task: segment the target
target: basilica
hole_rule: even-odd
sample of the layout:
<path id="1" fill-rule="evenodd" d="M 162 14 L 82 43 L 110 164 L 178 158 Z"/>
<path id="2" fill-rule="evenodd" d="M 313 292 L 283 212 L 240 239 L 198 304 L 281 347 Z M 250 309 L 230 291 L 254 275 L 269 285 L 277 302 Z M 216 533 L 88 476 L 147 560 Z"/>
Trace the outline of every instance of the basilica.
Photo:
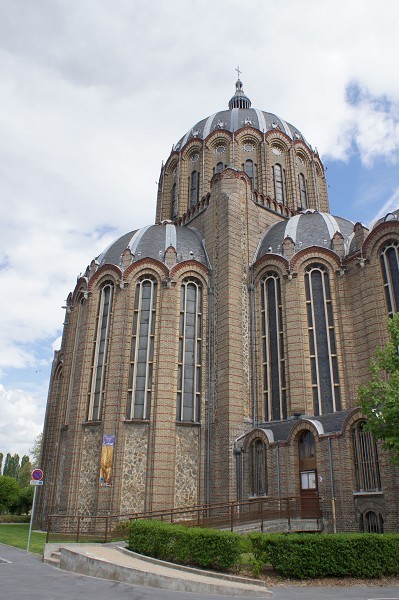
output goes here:
<path id="1" fill-rule="evenodd" d="M 42 464 L 46 480 L 38 499 L 39 515 L 127 515 L 133 512 L 263 498 L 295 497 L 319 501 L 324 531 L 397 531 L 399 527 L 399 472 L 364 426 L 365 420 L 357 406 L 357 387 L 368 379 L 368 366 L 376 347 L 387 342 L 386 319 L 399 310 L 399 213 L 388 214 L 371 228 L 330 213 L 324 167 L 318 154 L 298 129 L 278 116 L 253 107 L 239 78 L 227 108 L 197 121 L 174 145 L 159 178 L 155 224 L 127 232 L 92 261 L 68 297 L 61 349 L 54 356 L 45 424 Z"/>

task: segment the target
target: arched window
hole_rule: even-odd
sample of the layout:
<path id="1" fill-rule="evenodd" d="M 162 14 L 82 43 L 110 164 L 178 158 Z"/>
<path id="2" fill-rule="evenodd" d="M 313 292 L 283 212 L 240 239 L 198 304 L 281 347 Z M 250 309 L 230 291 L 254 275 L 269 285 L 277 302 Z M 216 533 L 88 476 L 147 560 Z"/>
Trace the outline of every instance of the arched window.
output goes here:
<path id="1" fill-rule="evenodd" d="M 309 429 L 301 432 L 298 438 L 299 470 L 300 485 L 301 507 L 303 511 L 310 511 L 310 515 L 313 510 L 318 508 L 318 501 L 317 490 L 318 486 L 317 479 L 317 467 L 315 441 L 313 434 Z M 302 514 L 306 516 L 306 512 Z"/>
<path id="2" fill-rule="evenodd" d="M 399 311 L 399 242 L 391 241 L 383 247 L 380 257 L 382 272 L 383 276 L 386 301 L 389 317 Z"/>
<path id="3" fill-rule="evenodd" d="M 266 444 L 262 440 L 258 439 L 251 444 L 249 449 L 250 469 L 250 475 L 251 479 L 250 484 L 251 492 L 250 490 L 251 496 L 265 496 L 268 494 L 267 477 Z"/>
<path id="4" fill-rule="evenodd" d="M 197 171 L 192 171 L 190 178 L 190 207 L 191 207 L 195 206 L 199 198 L 199 172 Z"/>
<path id="5" fill-rule="evenodd" d="M 180 297 L 180 313 L 179 336 L 178 365 L 177 406 L 177 420 L 181 422 L 199 422 L 200 416 L 201 381 L 201 367 L 202 353 L 201 349 L 202 339 L 202 286 L 197 280 L 187 279 L 182 282 Z"/>
<path id="6" fill-rule="evenodd" d="M 152 392 L 154 345 L 157 285 L 156 281 L 150 277 L 145 277 L 138 282 L 136 287 L 130 360 L 127 415 L 127 419 L 149 419 L 150 413 Z"/>
<path id="7" fill-rule="evenodd" d="M 251 180 L 252 186 L 255 189 L 257 189 L 257 165 L 251 159 L 247 159 L 244 164 L 243 166 L 245 172 Z"/>
<path id="8" fill-rule="evenodd" d="M 383 520 L 382 516 L 378 513 L 378 514 L 373 511 L 369 511 L 362 515 L 361 516 L 361 529 L 366 533 L 383 533 Z"/>
<path id="9" fill-rule="evenodd" d="M 352 431 L 352 440 L 354 456 L 354 465 L 355 473 L 356 491 L 362 492 L 381 491 L 381 483 L 379 463 L 378 450 L 376 442 L 371 432 L 365 430 L 365 421 L 360 421 L 353 426 Z"/>
<path id="10" fill-rule="evenodd" d="M 314 411 L 314 415 L 327 414 L 340 410 L 340 394 L 337 355 L 334 327 L 333 310 L 331 296 L 329 277 L 327 270 L 323 265 L 316 264 L 308 267 L 305 274 L 305 284 L 311 371 Z"/>
<path id="11" fill-rule="evenodd" d="M 112 308 L 113 288 L 112 284 L 107 284 L 101 289 L 97 318 L 97 322 L 93 353 L 89 398 L 88 421 L 95 421 L 101 420 L 102 405 L 104 400 L 108 345 L 109 339 L 110 321 Z"/>
<path id="12" fill-rule="evenodd" d="M 174 183 L 171 190 L 171 219 L 173 220 L 177 215 L 177 207 L 176 188 L 176 183 Z"/>
<path id="13" fill-rule="evenodd" d="M 277 202 L 284 203 L 285 199 L 284 190 L 283 175 L 283 171 L 281 165 L 277 163 L 273 167 L 274 190 L 275 194 L 275 199 Z"/>
<path id="14" fill-rule="evenodd" d="M 78 349 L 81 343 L 82 330 L 81 326 L 84 298 L 82 294 L 77 301 L 77 307 L 76 324 L 74 333 L 73 352 L 72 351 L 71 370 L 68 379 L 68 387 L 67 400 L 65 410 L 64 424 L 67 425 L 69 422 L 70 407 L 72 401 L 74 384 L 77 365 L 77 357 Z"/>
<path id="15" fill-rule="evenodd" d="M 302 208 L 306 208 L 308 204 L 307 203 L 307 190 L 306 181 L 305 177 L 303 173 L 299 173 L 299 184 L 300 194 L 301 206 Z"/>
<path id="16" fill-rule="evenodd" d="M 262 333 L 263 375 L 264 417 L 266 421 L 283 419 L 287 418 L 285 362 L 282 314 L 281 285 L 279 276 L 274 272 L 268 272 L 261 282 L 261 299 Z"/>
<path id="17" fill-rule="evenodd" d="M 223 162 L 218 162 L 215 169 L 215 173 L 220 173 L 224 170 L 224 166 Z"/>

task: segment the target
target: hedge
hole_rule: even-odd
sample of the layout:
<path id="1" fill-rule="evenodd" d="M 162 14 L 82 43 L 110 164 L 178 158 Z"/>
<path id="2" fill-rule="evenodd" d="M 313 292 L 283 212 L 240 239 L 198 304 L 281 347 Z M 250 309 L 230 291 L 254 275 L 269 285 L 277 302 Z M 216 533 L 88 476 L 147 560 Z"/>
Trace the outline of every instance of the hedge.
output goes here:
<path id="1" fill-rule="evenodd" d="M 225 570 L 238 564 L 241 552 L 241 540 L 238 534 L 224 531 L 178 525 L 149 520 L 136 520 L 131 523 L 129 530 L 128 548 L 133 551 L 156 558 L 182 564 L 187 564 L 220 570 Z"/>
<path id="2" fill-rule="evenodd" d="M 263 565 L 271 564 L 276 572 L 284 577 L 307 578 L 326 577 L 330 576 L 343 577 L 348 576 L 362 578 L 373 578 L 392 575 L 399 575 L 399 534 L 325 534 L 321 535 L 309 534 L 263 534 L 253 533 L 249 535 L 256 560 Z"/>
<path id="3" fill-rule="evenodd" d="M 0 524 L 3 523 L 30 523 L 30 519 L 31 519 L 30 515 L 17 515 L 7 514 L 4 514 L 0 515 Z"/>

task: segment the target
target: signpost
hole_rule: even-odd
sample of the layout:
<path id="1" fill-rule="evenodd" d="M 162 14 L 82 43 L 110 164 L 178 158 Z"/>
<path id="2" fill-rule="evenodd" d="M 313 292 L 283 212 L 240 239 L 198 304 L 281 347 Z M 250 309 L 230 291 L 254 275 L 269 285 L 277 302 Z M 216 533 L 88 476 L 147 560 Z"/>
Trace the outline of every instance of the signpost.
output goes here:
<path id="1" fill-rule="evenodd" d="M 27 548 L 27 553 L 29 553 L 30 542 L 31 536 L 32 527 L 34 519 L 34 514 L 36 497 L 37 487 L 44 485 L 43 478 L 43 471 L 40 469 L 36 469 L 32 471 L 30 485 L 36 486 L 34 488 L 33 502 L 32 504 L 30 524 L 28 537 Z"/>

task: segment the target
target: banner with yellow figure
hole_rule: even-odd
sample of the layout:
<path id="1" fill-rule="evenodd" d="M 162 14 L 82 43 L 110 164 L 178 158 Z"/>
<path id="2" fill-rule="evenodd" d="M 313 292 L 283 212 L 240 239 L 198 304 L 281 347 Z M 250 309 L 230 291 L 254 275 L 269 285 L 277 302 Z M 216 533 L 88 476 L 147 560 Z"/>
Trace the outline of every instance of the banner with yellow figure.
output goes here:
<path id="1" fill-rule="evenodd" d="M 110 487 L 111 485 L 112 464 L 113 460 L 113 452 L 115 435 L 111 435 L 103 434 L 103 440 L 101 456 L 100 465 L 100 477 L 99 482 L 101 487 Z"/>

